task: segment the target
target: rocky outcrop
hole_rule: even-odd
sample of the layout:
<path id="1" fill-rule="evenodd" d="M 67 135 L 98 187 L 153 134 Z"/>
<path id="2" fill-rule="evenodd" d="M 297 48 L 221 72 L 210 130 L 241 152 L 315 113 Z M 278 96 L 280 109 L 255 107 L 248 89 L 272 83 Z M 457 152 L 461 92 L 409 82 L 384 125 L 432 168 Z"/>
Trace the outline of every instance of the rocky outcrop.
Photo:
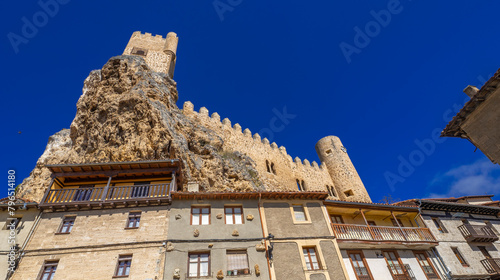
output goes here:
<path id="1" fill-rule="evenodd" d="M 165 74 L 151 71 L 141 56 L 117 56 L 110 59 L 101 70 L 93 70 L 84 83 L 83 92 L 77 104 L 77 113 L 69 129 L 65 129 L 50 137 L 45 151 L 39 159 L 35 168 L 19 187 L 18 196 L 40 201 L 50 180 L 50 172 L 44 165 L 49 164 L 111 162 L 181 158 L 185 180 L 198 182 L 202 188 L 218 191 L 228 190 L 243 191 L 257 190 L 263 187 L 259 177 L 255 162 L 249 157 L 236 151 L 224 150 L 224 141 L 217 133 L 185 116 L 176 105 L 178 95 L 175 82 Z"/>

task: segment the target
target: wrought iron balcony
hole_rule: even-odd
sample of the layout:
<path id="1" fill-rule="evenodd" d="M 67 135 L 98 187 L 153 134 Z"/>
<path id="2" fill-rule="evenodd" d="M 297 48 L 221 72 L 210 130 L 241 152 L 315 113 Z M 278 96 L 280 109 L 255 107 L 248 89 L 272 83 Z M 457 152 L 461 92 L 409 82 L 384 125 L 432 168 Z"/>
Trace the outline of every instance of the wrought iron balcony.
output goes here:
<path id="1" fill-rule="evenodd" d="M 373 226 L 363 225 L 340 224 L 332 224 L 333 231 L 337 239 L 342 240 L 376 241 L 417 242 L 438 242 L 427 228 L 405 227 L 400 228 L 398 227 Z"/>
<path id="2" fill-rule="evenodd" d="M 482 264 L 486 270 L 491 276 L 495 276 L 500 277 L 500 258 L 489 258 L 481 261 Z M 496 279 L 498 278 L 493 278 Z"/>
<path id="3" fill-rule="evenodd" d="M 487 226 L 465 224 L 458 227 L 458 228 L 463 235 L 467 242 L 493 242 L 499 240 L 499 238 L 491 228 Z"/>
<path id="4" fill-rule="evenodd" d="M 77 205 L 86 205 L 104 203 L 127 202 L 139 202 L 168 199 L 171 191 L 175 187 L 175 183 L 169 183 L 167 184 L 152 184 L 142 185 L 120 186 L 99 187 L 79 188 L 71 188 L 51 189 L 47 190 L 45 195 L 40 205 L 41 207 L 46 206 L 56 206 L 64 205 L 68 206 Z"/>

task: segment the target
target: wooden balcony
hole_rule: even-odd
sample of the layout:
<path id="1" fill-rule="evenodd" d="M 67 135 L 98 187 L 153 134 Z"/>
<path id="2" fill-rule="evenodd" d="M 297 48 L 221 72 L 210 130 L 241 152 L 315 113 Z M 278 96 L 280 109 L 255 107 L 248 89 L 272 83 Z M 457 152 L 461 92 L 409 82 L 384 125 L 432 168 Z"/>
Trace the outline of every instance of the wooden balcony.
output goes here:
<path id="1" fill-rule="evenodd" d="M 492 276 L 492 279 L 500 279 L 500 258 L 489 258 L 481 261 L 482 264 L 490 276 Z"/>
<path id="2" fill-rule="evenodd" d="M 336 238 L 340 241 L 344 240 L 357 241 L 376 241 L 399 242 L 431 242 L 435 244 L 436 240 L 428 228 L 402 227 L 403 228 L 395 227 L 375 226 L 344 224 L 331 224 Z"/>
<path id="3" fill-rule="evenodd" d="M 499 240 L 499 238 L 491 228 L 487 226 L 475 225 L 465 224 L 458 227 L 458 228 L 463 235 L 467 242 L 493 242 Z"/>
<path id="4" fill-rule="evenodd" d="M 137 204 L 145 202 L 148 203 L 150 202 L 159 204 L 161 201 L 168 200 L 171 192 L 175 186 L 174 182 L 167 184 L 154 184 L 142 185 L 120 186 L 97 187 L 85 188 L 73 188 L 51 189 L 47 190 L 45 195 L 39 207 L 70 206 L 91 206 L 96 204 L 101 205 L 104 203 L 114 206 L 115 203 L 125 203 Z"/>

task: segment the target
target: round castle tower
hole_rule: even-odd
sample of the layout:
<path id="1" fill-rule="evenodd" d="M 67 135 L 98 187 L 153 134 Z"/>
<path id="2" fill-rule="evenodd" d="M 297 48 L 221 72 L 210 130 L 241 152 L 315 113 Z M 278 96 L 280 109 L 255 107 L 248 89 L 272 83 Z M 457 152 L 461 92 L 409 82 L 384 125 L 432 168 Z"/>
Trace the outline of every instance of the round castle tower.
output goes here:
<path id="1" fill-rule="evenodd" d="M 335 136 L 328 136 L 319 140 L 315 146 L 318 155 L 321 162 L 325 164 L 332 180 L 334 184 L 335 189 L 340 200 L 349 201 L 371 202 L 369 195 L 364 186 L 356 170 L 349 157 L 345 148 L 339 138 Z"/>

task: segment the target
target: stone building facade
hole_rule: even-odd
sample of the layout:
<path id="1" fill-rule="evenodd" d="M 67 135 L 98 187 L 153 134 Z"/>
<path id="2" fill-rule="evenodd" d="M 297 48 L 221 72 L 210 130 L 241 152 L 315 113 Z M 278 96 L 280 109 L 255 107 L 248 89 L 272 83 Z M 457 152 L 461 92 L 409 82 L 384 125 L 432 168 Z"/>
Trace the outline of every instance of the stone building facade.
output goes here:
<path id="1" fill-rule="evenodd" d="M 440 268 L 448 279 L 500 279 L 500 246 L 499 237 L 500 227 L 500 207 L 486 206 L 492 202 L 490 196 L 472 196 L 459 198 L 427 199 L 412 200 L 396 203 L 400 205 L 414 205 L 420 208 L 423 221 L 440 244 L 436 248 L 437 255 L 443 261 L 444 266 Z"/>
<path id="2" fill-rule="evenodd" d="M 500 112 L 498 108 L 500 105 L 500 90 L 498 87 L 500 80 L 500 69 L 479 89 L 470 85 L 463 91 L 471 98 L 448 124 L 441 134 L 442 137 L 457 137 L 467 139 L 478 148 L 494 163 L 500 164 L 500 129 L 497 128 L 500 121 Z"/>
<path id="3" fill-rule="evenodd" d="M 440 263 L 434 252 L 438 242 L 419 217 L 419 212 L 417 207 L 338 201 L 326 201 L 325 203 L 333 231 L 340 249 L 349 279 L 367 280 L 372 279 L 444 279 L 439 269 Z"/>
<path id="4" fill-rule="evenodd" d="M 2 241 L 0 245 L 0 279 L 7 279 L 14 271 L 18 264 L 21 253 L 25 250 L 27 244 L 40 218 L 40 213 L 38 209 L 38 203 L 20 198 L 11 199 L 8 197 L 0 200 L 0 221 L 2 222 L 0 225 L 0 240 Z"/>
<path id="5" fill-rule="evenodd" d="M 53 173 L 53 180 L 40 204 L 41 212 L 40 219 L 32 236 L 23 252 L 18 268 L 11 279 L 107 279 L 125 277 L 132 279 L 161 279 L 163 275 L 166 238 L 169 222 L 170 199 L 169 194 L 176 186 L 175 182 L 179 180 L 179 169 L 176 161 L 144 161 L 101 164 L 71 165 L 54 165 L 49 167 Z"/>

